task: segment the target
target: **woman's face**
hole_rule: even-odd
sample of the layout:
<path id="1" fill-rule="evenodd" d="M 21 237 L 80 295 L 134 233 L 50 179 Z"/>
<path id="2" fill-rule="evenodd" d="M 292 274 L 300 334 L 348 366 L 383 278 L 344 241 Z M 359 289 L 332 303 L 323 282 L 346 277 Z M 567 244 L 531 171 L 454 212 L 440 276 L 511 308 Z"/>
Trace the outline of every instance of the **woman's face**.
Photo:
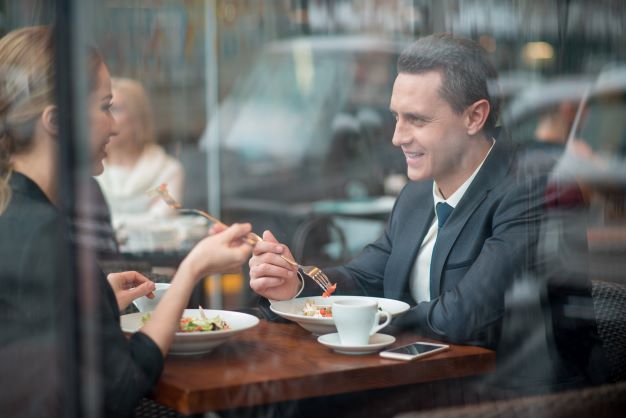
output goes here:
<path id="1" fill-rule="evenodd" d="M 92 175 L 98 175 L 104 171 L 103 161 L 107 155 L 105 149 L 111 137 L 117 134 L 116 122 L 111 113 L 111 106 L 112 96 L 110 75 L 106 66 L 102 64 L 99 68 L 97 76 L 97 88 L 90 93 L 89 100 L 90 134 L 91 150 L 91 159 Z"/>
<path id="2" fill-rule="evenodd" d="M 138 132 L 139 127 L 136 115 L 132 111 L 132 102 L 129 98 L 128 93 L 124 88 L 112 88 L 113 96 L 113 106 L 111 110 L 116 122 L 117 136 L 111 143 L 109 148 L 117 150 L 131 150 L 137 148 L 141 148 L 141 144 L 137 142 L 138 136 Z"/>

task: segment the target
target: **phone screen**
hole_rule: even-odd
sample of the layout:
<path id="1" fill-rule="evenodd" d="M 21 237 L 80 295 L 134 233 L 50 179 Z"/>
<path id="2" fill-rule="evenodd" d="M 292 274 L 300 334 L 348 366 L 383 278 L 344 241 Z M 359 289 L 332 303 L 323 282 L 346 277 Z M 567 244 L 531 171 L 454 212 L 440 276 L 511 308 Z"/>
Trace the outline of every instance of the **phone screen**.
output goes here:
<path id="1" fill-rule="evenodd" d="M 419 343 L 415 343 L 403 346 L 393 349 L 387 351 L 389 352 L 403 354 L 411 355 L 412 356 L 422 354 L 439 349 L 442 346 L 436 345 L 431 345 Z"/>

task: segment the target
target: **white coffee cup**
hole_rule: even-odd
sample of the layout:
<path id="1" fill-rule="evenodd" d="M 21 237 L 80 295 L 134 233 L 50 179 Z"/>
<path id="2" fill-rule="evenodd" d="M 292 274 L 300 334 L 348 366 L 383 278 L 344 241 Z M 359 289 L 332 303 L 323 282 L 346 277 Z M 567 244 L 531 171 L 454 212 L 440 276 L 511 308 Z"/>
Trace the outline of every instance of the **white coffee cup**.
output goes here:
<path id="1" fill-rule="evenodd" d="M 391 319 L 389 312 L 378 309 L 378 302 L 375 300 L 362 298 L 364 299 L 342 299 L 335 301 L 332 305 L 333 318 L 338 331 L 341 344 L 347 346 L 368 345 L 370 337 L 390 323 Z M 379 324 L 381 316 L 385 316 L 386 320 L 381 324 Z"/>

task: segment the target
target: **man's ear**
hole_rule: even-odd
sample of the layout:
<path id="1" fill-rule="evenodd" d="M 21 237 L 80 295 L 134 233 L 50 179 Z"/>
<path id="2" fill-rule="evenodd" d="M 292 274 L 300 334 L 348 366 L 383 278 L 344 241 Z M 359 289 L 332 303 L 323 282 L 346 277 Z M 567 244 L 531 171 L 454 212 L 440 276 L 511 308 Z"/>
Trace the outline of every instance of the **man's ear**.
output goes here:
<path id="1" fill-rule="evenodd" d="M 466 122 L 467 132 L 469 136 L 474 135 L 483 129 L 485 123 L 489 115 L 490 111 L 490 107 L 489 103 L 486 99 L 482 99 L 477 101 L 468 107 L 465 112 L 466 114 Z"/>
<path id="2" fill-rule="evenodd" d="M 43 127 L 47 133 L 54 137 L 58 136 L 58 114 L 57 107 L 53 105 L 50 105 L 45 107 L 41 117 Z"/>

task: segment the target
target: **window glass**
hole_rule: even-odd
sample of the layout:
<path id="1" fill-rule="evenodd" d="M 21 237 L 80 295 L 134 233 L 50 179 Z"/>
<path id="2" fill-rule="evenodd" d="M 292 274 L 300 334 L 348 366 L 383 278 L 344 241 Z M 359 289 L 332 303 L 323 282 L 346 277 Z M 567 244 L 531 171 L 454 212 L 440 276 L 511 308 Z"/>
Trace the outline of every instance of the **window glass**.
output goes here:
<path id="1" fill-rule="evenodd" d="M 625 325 L 626 241 L 626 8 L 618 0 L 334 0 L 4 0 L 0 2 L 0 36 L 42 24 L 53 31 L 50 52 L 54 58 L 53 92 L 23 111 L 41 84 L 0 61 L 0 323 L 0 375 L 10 375 L 15 391 L 0 390 L 0 410 L 11 416 L 38 416 L 50 408 L 62 416 L 122 416 L 139 404 L 155 406 L 143 398 L 157 384 L 154 399 L 185 414 L 197 412 L 222 416 L 297 416 L 313 404 L 320 415 L 389 416 L 412 410 L 486 404 L 491 401 L 594 388 L 624 379 L 626 347 L 620 334 Z M 253 232 L 261 236 L 269 230 L 300 267 L 319 267 L 337 284 L 337 294 L 363 294 L 407 303 L 411 310 L 383 331 L 401 338 L 403 326 L 412 336 L 453 345 L 432 362 L 480 345 L 498 360 L 469 375 L 418 383 L 381 363 L 383 382 L 364 371 L 363 387 L 343 393 L 339 385 L 298 397 L 296 388 L 260 401 L 245 390 L 212 408 L 178 403 L 159 392 L 171 383 L 158 380 L 181 363 L 207 359 L 165 359 L 165 373 L 152 361 L 133 377 L 155 374 L 142 393 L 112 399 L 107 354 L 126 344 L 115 323 L 140 311 L 133 303 L 120 306 L 106 279 L 109 274 L 133 270 L 164 288 L 189 264 L 181 264 L 198 243 L 227 224 L 251 222 Z M 272 302 L 294 294 L 269 295 L 249 284 L 260 277 L 258 255 L 238 268 L 205 271 L 188 298 L 187 307 L 244 312 L 260 316 L 262 326 L 285 325 L 303 331 Z M 482 72 L 467 78 L 443 75 L 441 66 L 412 74 L 399 68 L 399 56 L 417 40 L 444 32 L 478 45 L 498 73 L 476 88 L 470 82 L 482 79 Z M 443 86 L 428 97 L 428 84 L 412 90 L 401 83 L 403 75 L 415 80 L 438 71 Z M 312 356 L 334 354 L 338 369 L 371 355 L 347 357 L 326 340 Z M 233 360 L 232 371 L 210 379 L 232 378 L 232 374 L 265 374 L 263 361 L 242 364 Z M 486 112 L 497 114 L 496 129 L 472 131 L 471 122 Z M 44 205 L 22 209 L 23 187 Z M 435 206 L 440 199 L 455 205 L 446 222 Z M 305 276 L 302 299 L 323 293 Z M 226 365 L 240 352 L 228 345 L 218 357 Z M 288 261 L 263 273 L 281 283 L 274 275 L 286 271 Z M 92 56 L 101 57 L 107 74 L 90 68 Z M 427 97 L 432 99 L 414 112 L 397 111 L 398 106 L 417 106 Z M 44 379 L 50 385 L 32 393 L 32 382 Z M 599 407 L 611 407 L 611 397 L 599 394 Z M 141 349 L 160 359 L 149 339 Z M 449 239 L 445 255 L 438 254 L 440 239 Z M 245 341 L 253 354 L 264 341 Z M 439 46 L 436 52 L 451 62 L 455 57 Z M 462 63 L 465 75 L 472 71 L 473 57 Z M 52 212 L 55 222 L 33 229 Z M 471 144 L 482 141 L 483 147 L 477 159 Z M 188 399 L 212 399 L 210 395 L 193 393 Z M 442 368 L 459 372 L 459 362 Z"/>

